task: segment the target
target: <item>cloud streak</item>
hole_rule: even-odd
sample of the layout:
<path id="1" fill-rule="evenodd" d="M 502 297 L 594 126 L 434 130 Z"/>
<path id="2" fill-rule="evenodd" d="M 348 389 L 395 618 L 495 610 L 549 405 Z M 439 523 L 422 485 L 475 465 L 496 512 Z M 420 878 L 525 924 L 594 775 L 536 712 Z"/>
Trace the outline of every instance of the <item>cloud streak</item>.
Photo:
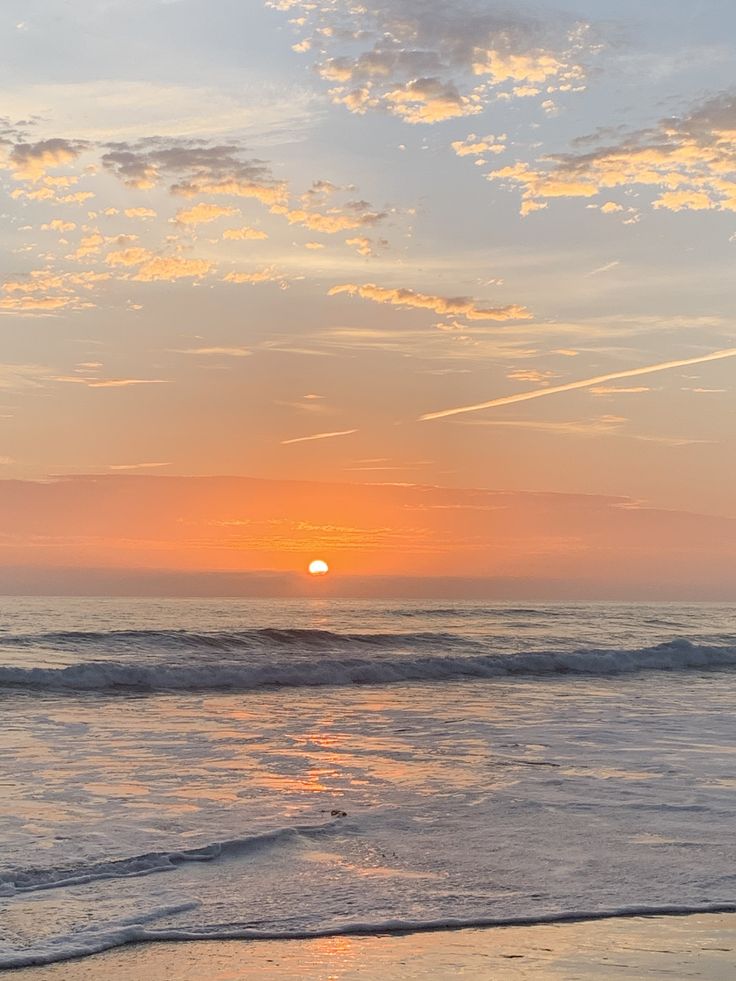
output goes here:
<path id="1" fill-rule="evenodd" d="M 729 348 L 693 358 L 676 360 L 597 376 L 564 384 L 501 397 L 480 403 L 426 413 L 420 416 L 418 421 L 428 421 L 512 404 L 576 390 L 589 388 L 619 379 L 635 377 L 692 365 L 699 364 L 736 357 L 736 348 Z"/>
<path id="2" fill-rule="evenodd" d="M 357 432 L 357 429 L 350 429 L 350 430 L 320 433 L 312 435 L 284 440 L 280 441 L 282 445 L 287 445 L 304 442 L 351 435 Z"/>

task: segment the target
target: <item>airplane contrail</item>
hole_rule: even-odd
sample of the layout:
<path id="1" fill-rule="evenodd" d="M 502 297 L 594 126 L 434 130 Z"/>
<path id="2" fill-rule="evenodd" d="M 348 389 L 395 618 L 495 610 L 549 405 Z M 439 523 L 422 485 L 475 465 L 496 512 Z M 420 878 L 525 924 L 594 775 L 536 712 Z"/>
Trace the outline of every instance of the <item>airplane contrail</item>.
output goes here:
<path id="1" fill-rule="evenodd" d="M 605 382 L 642 375 L 729 358 L 736 357 L 736 347 L 710 353 L 706 355 L 615 372 L 559 385 L 496 398 L 485 402 L 426 413 L 420 416 L 418 421 L 426 421 L 525 401 L 574 390 L 588 388 Z"/>
<path id="2" fill-rule="evenodd" d="M 357 429 L 351 429 L 351 430 L 332 432 L 328 432 L 284 440 L 280 441 L 282 445 L 286 445 L 308 441 L 325 439 L 329 438 L 349 435 L 357 432 Z"/>

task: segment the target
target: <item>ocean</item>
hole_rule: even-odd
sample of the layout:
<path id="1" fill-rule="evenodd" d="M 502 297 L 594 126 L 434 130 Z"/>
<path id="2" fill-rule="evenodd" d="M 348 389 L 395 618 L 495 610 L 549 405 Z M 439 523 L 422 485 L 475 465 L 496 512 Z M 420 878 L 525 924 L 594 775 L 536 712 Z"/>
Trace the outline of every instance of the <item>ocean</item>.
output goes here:
<path id="1" fill-rule="evenodd" d="M 736 699 L 736 608 L 712 605 L 524 604 L 251 600 L 13 599 L 0 599 L 0 906 L 0 969 L 61 961 L 136 941 L 158 939 L 292 938 L 506 923 L 539 923 L 643 913 L 736 910 L 736 746 L 733 716 Z"/>

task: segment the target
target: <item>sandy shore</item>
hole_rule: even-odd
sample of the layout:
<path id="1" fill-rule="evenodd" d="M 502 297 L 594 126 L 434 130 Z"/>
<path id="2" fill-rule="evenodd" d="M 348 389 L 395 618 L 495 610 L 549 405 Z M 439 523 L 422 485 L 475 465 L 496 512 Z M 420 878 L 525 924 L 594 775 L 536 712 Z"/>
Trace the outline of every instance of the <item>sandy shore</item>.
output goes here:
<path id="1" fill-rule="evenodd" d="M 248 979 L 259 981 L 342 981 L 346 979 L 380 979 L 384 981 L 412 981 L 416 979 L 492 979 L 499 981 L 585 981 L 589 979 L 706 979 L 710 981 L 733 981 L 736 969 L 736 914 L 624 919 L 548 926 L 475 929 L 396 936 L 342 937 L 311 941 L 248 942 L 238 941 L 142 944 L 119 949 L 78 961 L 0 974 L 30 981 L 238 981 Z"/>

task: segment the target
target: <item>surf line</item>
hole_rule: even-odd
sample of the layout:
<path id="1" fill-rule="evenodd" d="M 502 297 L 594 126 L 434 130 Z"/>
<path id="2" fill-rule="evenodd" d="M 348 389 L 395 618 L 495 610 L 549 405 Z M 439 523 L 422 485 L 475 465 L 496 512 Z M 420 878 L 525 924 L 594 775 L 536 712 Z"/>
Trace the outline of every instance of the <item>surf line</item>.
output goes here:
<path id="1" fill-rule="evenodd" d="M 574 911 L 515 917 L 446 918 L 427 921 L 393 920 L 376 923 L 354 923 L 333 927 L 285 931 L 211 926 L 191 930 L 172 928 L 149 929 L 139 924 L 126 925 L 105 935 L 81 938 L 76 946 L 69 946 L 66 950 L 56 947 L 52 950 L 19 953 L 8 957 L 0 957 L 0 969 L 27 967 L 73 960 L 111 949 L 137 943 L 158 942 L 185 942 L 227 940 L 299 941 L 344 936 L 374 936 L 449 931 L 476 928 L 491 928 L 530 927 L 543 925 L 586 922 L 639 917 L 679 916 L 736 913 L 736 901 L 699 905 L 685 905 L 633 906 L 594 911 Z"/>

